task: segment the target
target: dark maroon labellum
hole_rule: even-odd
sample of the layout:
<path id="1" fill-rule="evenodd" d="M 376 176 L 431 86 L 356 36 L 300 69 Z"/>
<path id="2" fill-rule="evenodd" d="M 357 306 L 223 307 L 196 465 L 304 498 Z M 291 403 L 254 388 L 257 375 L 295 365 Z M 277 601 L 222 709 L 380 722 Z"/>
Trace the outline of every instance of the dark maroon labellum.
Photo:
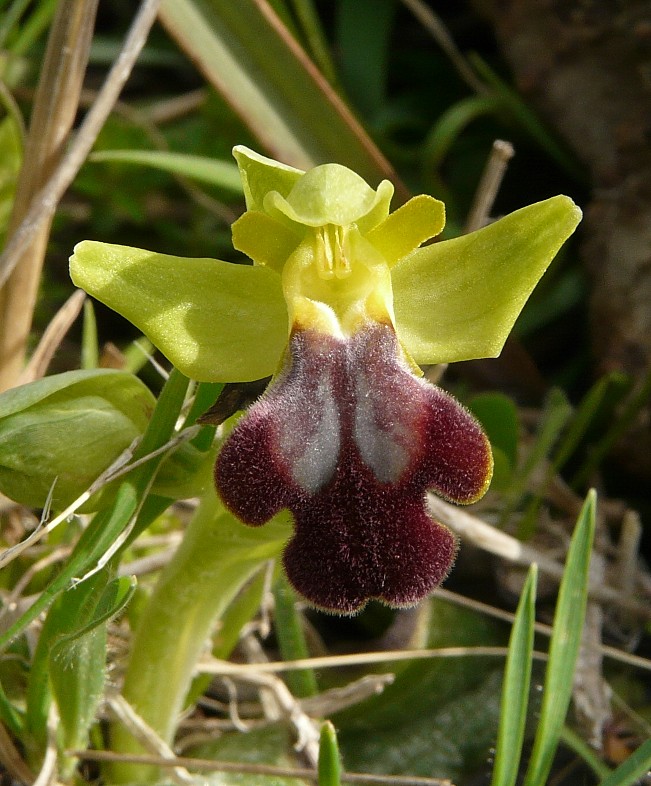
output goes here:
<path id="1" fill-rule="evenodd" d="M 341 339 L 311 330 L 293 332 L 283 370 L 235 428 L 218 457 L 215 474 L 217 488 L 226 506 L 247 525 L 262 525 L 283 508 L 289 508 L 295 520 L 295 533 L 285 549 L 284 564 L 290 581 L 312 604 L 335 613 L 348 614 L 358 611 L 372 597 L 396 607 L 416 604 L 444 579 L 453 563 L 457 543 L 449 530 L 431 519 L 426 510 L 426 489 L 456 503 L 471 503 L 485 493 L 493 467 L 489 443 L 477 422 L 457 401 L 440 389 L 414 376 L 401 354 L 392 326 L 372 322 L 349 339 Z"/>

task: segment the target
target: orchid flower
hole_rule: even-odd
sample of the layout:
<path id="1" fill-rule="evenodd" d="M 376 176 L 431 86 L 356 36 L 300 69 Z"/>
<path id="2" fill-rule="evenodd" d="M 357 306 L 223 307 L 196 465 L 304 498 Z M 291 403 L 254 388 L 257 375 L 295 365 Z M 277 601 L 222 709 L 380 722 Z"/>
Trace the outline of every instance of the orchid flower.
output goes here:
<path id="1" fill-rule="evenodd" d="M 452 396 L 424 380 L 419 365 L 496 356 L 536 283 L 580 219 L 580 210 L 564 195 L 526 207 L 468 236 L 421 246 L 443 230 L 444 204 L 423 194 L 390 213 L 393 186 L 385 180 L 374 190 L 352 170 L 330 163 L 303 173 L 238 146 L 234 152 L 242 177 L 247 210 L 233 225 L 233 246 L 253 259 L 253 266 L 206 259 L 184 259 L 142 250 L 87 241 L 78 244 L 70 264 L 74 282 L 134 322 L 183 373 L 199 381 L 247 382 L 273 374 L 271 385 L 228 435 L 215 468 L 216 487 L 225 505 L 247 525 L 262 525 L 284 508 L 292 513 L 296 532 L 285 548 L 283 562 L 291 583 L 313 605 L 340 614 L 356 613 L 371 597 L 397 607 L 416 604 L 446 577 L 456 554 L 455 536 L 426 513 L 427 490 L 458 504 L 473 503 L 486 492 L 493 472 L 490 445 L 479 424 Z"/>

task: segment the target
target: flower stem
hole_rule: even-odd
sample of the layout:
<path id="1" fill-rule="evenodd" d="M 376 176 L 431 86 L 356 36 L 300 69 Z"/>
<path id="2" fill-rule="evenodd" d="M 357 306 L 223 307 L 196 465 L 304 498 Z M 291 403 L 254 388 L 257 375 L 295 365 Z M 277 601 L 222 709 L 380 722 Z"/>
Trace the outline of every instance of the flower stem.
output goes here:
<path id="1" fill-rule="evenodd" d="M 177 552 L 162 574 L 151 598 L 142 613 L 134 638 L 123 690 L 124 697 L 142 719 L 166 742 L 171 742 L 200 656 L 215 620 L 224 612 L 237 593 L 266 560 L 277 556 L 288 533 L 283 524 L 256 530 L 246 528 L 224 510 L 211 490 L 204 496 Z M 159 772 L 153 767 L 123 763 L 113 763 L 109 778 L 113 783 L 154 782 Z M 111 731 L 112 750 L 122 753 L 146 753 L 126 728 L 116 722 Z"/>

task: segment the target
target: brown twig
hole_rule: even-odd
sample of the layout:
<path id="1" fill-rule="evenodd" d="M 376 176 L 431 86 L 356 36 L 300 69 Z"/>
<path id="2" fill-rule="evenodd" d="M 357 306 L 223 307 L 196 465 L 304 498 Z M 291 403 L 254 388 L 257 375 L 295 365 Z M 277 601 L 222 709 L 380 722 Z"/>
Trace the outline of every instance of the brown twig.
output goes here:
<path id="1" fill-rule="evenodd" d="M 537 563 L 541 572 L 559 581 L 562 577 L 564 569 L 563 565 L 535 548 L 486 523 L 477 517 L 430 494 L 428 494 L 428 505 L 430 512 L 435 519 L 448 526 L 458 535 L 484 550 L 515 564 L 526 566 Z M 610 586 L 592 584 L 589 591 L 590 597 L 626 609 L 642 619 L 651 620 L 651 608 L 648 603 L 641 602 L 619 590 Z"/>
<path id="2" fill-rule="evenodd" d="M 317 770 L 305 768 L 293 768 L 238 762 L 216 761 L 183 757 L 176 757 L 172 760 L 154 756 L 117 754 L 109 751 L 89 751 L 66 751 L 67 755 L 90 761 L 131 763 L 164 767 L 183 767 L 200 771 L 229 772 L 247 774 L 254 774 L 287 777 L 305 778 L 317 782 Z M 343 783 L 364 784 L 375 784 L 379 786 L 453 786 L 452 782 L 447 779 L 411 776 L 387 776 L 349 772 L 342 773 L 340 778 Z"/>

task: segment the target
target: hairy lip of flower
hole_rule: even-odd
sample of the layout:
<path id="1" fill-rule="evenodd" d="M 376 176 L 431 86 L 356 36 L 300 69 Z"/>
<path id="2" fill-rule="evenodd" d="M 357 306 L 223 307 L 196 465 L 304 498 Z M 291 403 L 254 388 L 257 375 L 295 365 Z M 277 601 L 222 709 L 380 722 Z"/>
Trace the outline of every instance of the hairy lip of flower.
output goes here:
<path id="1" fill-rule="evenodd" d="M 478 498 L 489 483 L 491 458 L 488 444 L 476 422 L 450 396 L 418 379 L 418 365 L 497 356 L 524 303 L 565 239 L 573 232 L 582 214 L 569 198 L 560 196 L 523 208 L 472 234 L 419 248 L 444 228 L 444 205 L 429 195 L 419 195 L 389 214 L 392 185 L 384 180 L 375 190 L 347 168 L 331 163 L 303 173 L 242 148 L 235 148 L 248 210 L 233 226 L 233 245 L 254 260 L 254 266 L 233 265 L 217 260 L 181 258 L 85 240 L 76 247 L 70 267 L 73 281 L 137 325 L 183 373 L 200 381 L 247 382 L 275 374 L 268 392 L 250 409 L 225 444 L 216 469 L 218 490 L 231 510 L 251 524 L 261 524 L 284 506 L 293 512 L 297 530 L 284 555 L 286 568 L 295 585 L 317 606 L 351 614 L 373 596 L 397 606 L 417 602 L 446 574 L 454 556 L 454 540 L 447 530 L 429 519 L 424 509 L 425 488 L 462 503 Z"/>
<path id="2" fill-rule="evenodd" d="M 425 505 L 425 490 L 430 488 L 449 499 L 468 504 L 484 492 L 490 479 L 492 460 L 489 444 L 477 423 L 452 397 L 414 376 L 401 358 L 393 329 L 389 324 L 369 323 L 348 340 L 300 329 L 293 334 L 283 370 L 262 398 L 247 412 L 223 447 L 216 465 L 216 484 L 226 505 L 244 522 L 259 526 L 285 507 L 293 513 L 296 532 L 286 549 L 283 561 L 291 582 L 306 598 L 319 607 L 344 615 L 358 611 L 372 597 L 394 606 L 410 605 L 421 599 L 447 575 L 456 553 L 455 539 L 447 529 L 429 519 Z"/>

